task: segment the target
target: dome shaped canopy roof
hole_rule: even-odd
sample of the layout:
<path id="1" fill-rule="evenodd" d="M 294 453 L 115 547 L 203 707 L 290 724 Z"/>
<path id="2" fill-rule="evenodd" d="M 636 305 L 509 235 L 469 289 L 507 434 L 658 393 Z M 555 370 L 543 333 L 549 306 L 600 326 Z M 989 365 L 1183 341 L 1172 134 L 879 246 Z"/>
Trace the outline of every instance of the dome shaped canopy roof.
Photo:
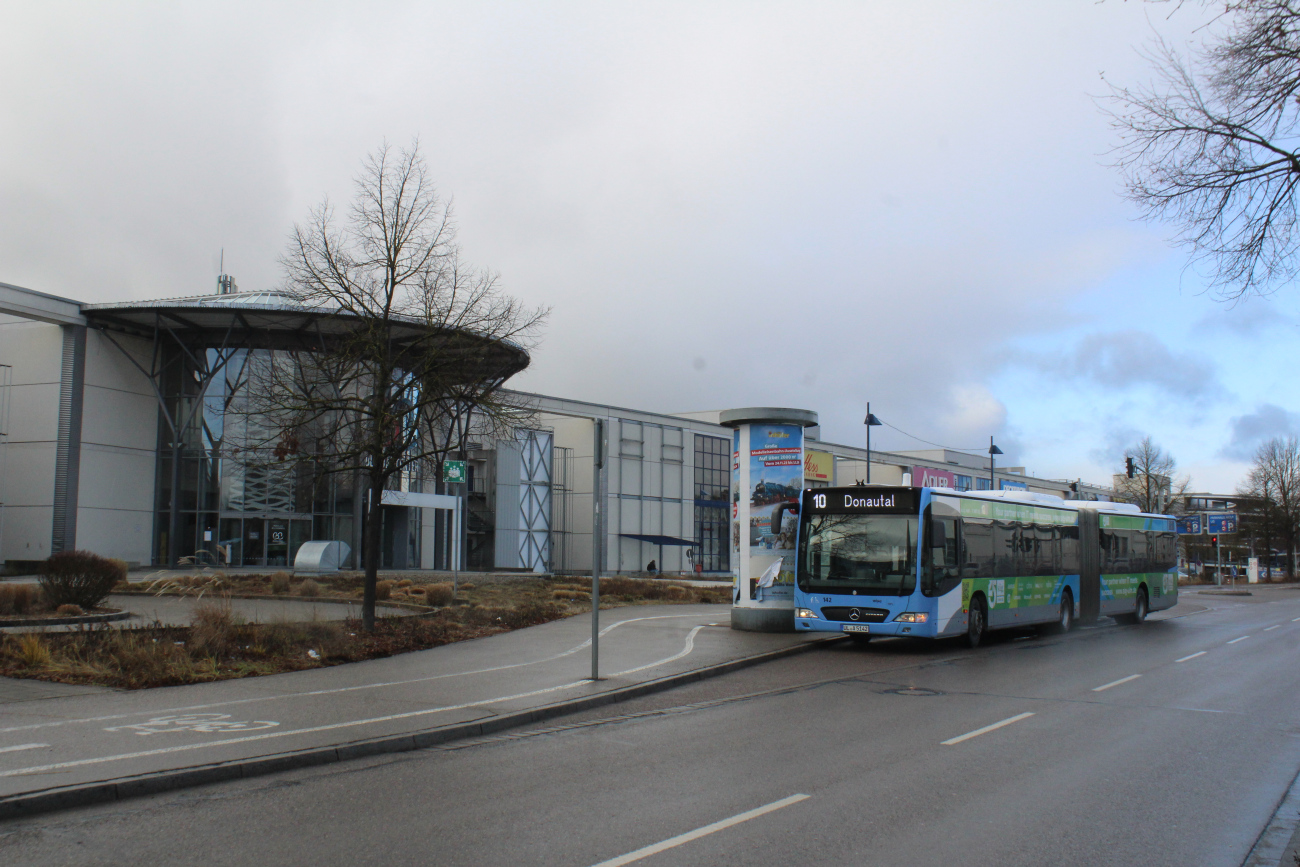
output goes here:
<path id="1" fill-rule="evenodd" d="M 270 290 L 158 300 L 80 305 L 90 326 L 149 338 L 164 332 L 195 349 L 226 346 L 324 352 L 349 342 L 367 320 L 336 308 L 304 306 L 286 292 Z M 397 353 L 435 351 L 468 380 L 508 377 L 526 368 L 530 360 L 527 351 L 516 343 L 469 330 L 430 324 L 414 317 L 394 315 L 388 321 L 389 343 Z"/>

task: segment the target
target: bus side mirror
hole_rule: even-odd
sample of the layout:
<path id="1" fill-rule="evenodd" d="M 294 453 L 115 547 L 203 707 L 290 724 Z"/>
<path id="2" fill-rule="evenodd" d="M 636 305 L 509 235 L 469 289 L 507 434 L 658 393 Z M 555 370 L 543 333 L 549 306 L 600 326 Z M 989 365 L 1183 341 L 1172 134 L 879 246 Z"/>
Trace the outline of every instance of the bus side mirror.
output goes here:
<path id="1" fill-rule="evenodd" d="M 775 536 L 780 534 L 783 517 L 783 513 L 788 509 L 793 515 L 798 515 L 800 511 L 799 503 L 783 502 L 777 504 L 773 511 L 771 519 L 771 532 Z"/>

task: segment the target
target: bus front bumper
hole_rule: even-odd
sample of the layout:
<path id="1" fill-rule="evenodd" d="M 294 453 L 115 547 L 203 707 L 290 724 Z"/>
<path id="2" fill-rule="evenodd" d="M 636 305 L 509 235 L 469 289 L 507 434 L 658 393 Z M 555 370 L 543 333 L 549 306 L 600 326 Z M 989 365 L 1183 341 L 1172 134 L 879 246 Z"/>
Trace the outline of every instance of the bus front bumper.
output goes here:
<path id="1" fill-rule="evenodd" d="M 936 625 L 931 618 L 924 622 L 906 622 L 895 620 L 877 623 L 853 623 L 815 618 L 805 618 L 795 617 L 796 631 L 812 631 L 838 633 L 849 635 L 926 637 L 936 637 Z"/>

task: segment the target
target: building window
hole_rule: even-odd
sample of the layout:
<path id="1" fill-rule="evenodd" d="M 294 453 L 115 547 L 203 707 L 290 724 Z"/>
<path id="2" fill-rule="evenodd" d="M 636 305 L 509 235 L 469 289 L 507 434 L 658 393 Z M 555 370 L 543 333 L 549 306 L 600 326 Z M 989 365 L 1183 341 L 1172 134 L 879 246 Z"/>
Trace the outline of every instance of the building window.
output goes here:
<path id="1" fill-rule="evenodd" d="M 973 480 L 971 476 L 957 474 L 955 477 L 955 489 L 958 491 L 968 491 L 972 489 L 973 485 Z"/>
<path id="2" fill-rule="evenodd" d="M 707 572 L 725 572 L 730 570 L 729 524 L 731 440 L 722 438 L 697 434 L 694 438 L 694 479 L 695 553 L 696 562 Z"/>
<path id="3" fill-rule="evenodd" d="M 976 490 L 991 490 L 992 486 L 989 479 L 981 477 L 976 477 Z"/>

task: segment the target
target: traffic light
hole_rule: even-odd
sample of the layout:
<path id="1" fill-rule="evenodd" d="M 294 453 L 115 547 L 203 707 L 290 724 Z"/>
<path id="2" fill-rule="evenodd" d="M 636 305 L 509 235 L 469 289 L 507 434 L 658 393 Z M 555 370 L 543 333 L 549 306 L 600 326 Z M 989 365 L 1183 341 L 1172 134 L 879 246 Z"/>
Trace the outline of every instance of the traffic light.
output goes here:
<path id="1" fill-rule="evenodd" d="M 1216 547 L 1218 546 L 1218 539 L 1216 534 L 1215 536 L 1211 536 L 1210 540 L 1212 545 Z"/>
<path id="2" fill-rule="evenodd" d="M 1135 467 L 1133 457 L 1125 457 L 1126 465 L 1126 476 L 1131 479 L 1135 477 Z"/>

